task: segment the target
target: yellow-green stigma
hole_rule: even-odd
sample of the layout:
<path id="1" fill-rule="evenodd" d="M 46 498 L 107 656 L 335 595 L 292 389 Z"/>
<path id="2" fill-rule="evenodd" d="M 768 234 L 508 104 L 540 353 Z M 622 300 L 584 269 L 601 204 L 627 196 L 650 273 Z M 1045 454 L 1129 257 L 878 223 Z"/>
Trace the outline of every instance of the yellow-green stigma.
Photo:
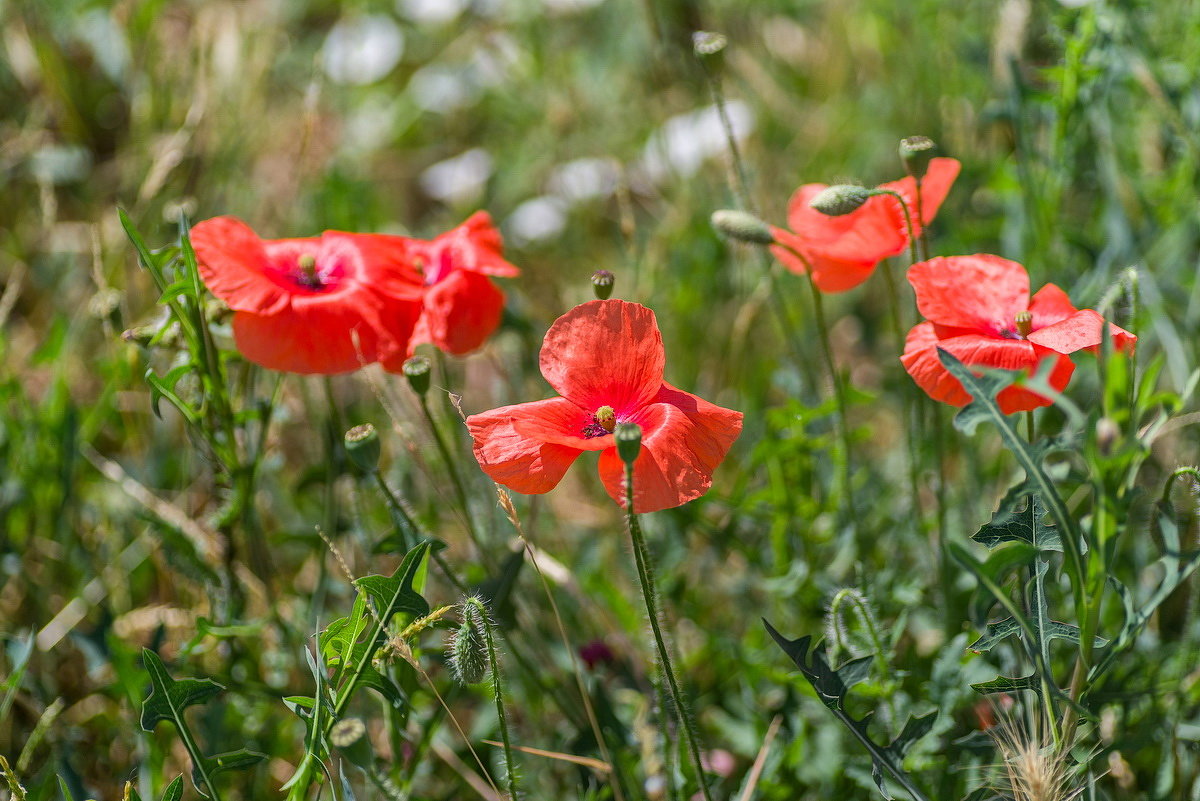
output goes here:
<path id="1" fill-rule="evenodd" d="M 297 264 L 300 274 L 300 283 L 311 288 L 317 288 L 321 286 L 321 282 L 316 270 L 316 260 L 314 256 L 310 254 L 303 254 L 297 259 Z"/>
<path id="2" fill-rule="evenodd" d="M 1015 322 L 1018 332 L 1022 338 L 1027 338 L 1032 331 L 1032 313 L 1028 311 L 1022 311 L 1015 314 Z"/>
<path id="3" fill-rule="evenodd" d="M 582 432 L 585 438 L 593 438 L 610 434 L 614 431 L 617 423 L 615 411 L 611 406 L 605 405 L 596 410 L 592 416 L 592 421 L 585 426 Z"/>

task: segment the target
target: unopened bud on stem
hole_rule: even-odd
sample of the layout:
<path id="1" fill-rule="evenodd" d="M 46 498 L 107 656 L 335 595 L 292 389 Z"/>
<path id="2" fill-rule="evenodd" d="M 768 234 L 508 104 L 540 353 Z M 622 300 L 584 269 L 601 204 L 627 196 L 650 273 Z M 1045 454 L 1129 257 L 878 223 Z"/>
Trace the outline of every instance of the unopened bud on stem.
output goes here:
<path id="1" fill-rule="evenodd" d="M 815 210 L 828 216 L 841 216 L 852 213 L 862 206 L 875 193 L 866 187 L 855 185 L 843 184 L 828 187 L 813 197 L 809 204 Z"/>
<path id="2" fill-rule="evenodd" d="M 374 426 L 370 424 L 362 424 L 349 429 L 344 436 L 344 444 L 348 455 L 356 467 L 368 473 L 376 472 L 381 452 L 381 445 L 378 434 Z"/>
<path id="3" fill-rule="evenodd" d="M 743 211 L 726 209 L 714 212 L 711 217 L 711 222 L 714 228 L 721 234 L 729 238 L 748 243 L 763 245 L 769 245 L 774 243 L 775 239 L 768 224 L 752 214 Z"/>
<path id="4" fill-rule="evenodd" d="M 937 154 L 937 144 L 931 139 L 924 136 L 915 136 L 901 140 L 899 148 L 899 155 L 908 173 L 918 179 L 923 178 L 931 161 Z"/>
<path id="5" fill-rule="evenodd" d="M 453 636 L 448 653 L 448 662 L 457 680 L 464 685 L 476 684 L 483 680 L 490 665 L 489 651 L 487 641 L 487 634 L 483 628 L 490 623 L 485 619 L 481 602 L 475 598 L 468 598 L 460 606 L 462 621 L 460 626 Z"/>

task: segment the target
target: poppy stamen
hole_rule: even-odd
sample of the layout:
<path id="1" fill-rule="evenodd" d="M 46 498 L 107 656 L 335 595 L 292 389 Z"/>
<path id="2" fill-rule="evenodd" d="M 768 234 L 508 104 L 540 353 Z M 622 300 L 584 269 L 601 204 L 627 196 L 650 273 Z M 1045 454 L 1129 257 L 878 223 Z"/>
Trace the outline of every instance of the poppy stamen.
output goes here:
<path id="1" fill-rule="evenodd" d="M 323 283 L 316 269 L 316 260 L 314 256 L 306 253 L 300 256 L 297 261 L 297 266 L 299 270 L 298 283 L 305 287 L 312 289 L 322 289 Z"/>
<path id="2" fill-rule="evenodd" d="M 1014 318 L 1017 330 L 1022 339 L 1027 338 L 1032 331 L 1032 313 L 1028 311 L 1017 312 Z"/>
<path id="3" fill-rule="evenodd" d="M 583 428 L 582 433 L 585 438 L 593 438 L 610 434 L 614 431 L 617 422 L 615 411 L 611 406 L 605 405 L 596 410 L 590 423 Z"/>

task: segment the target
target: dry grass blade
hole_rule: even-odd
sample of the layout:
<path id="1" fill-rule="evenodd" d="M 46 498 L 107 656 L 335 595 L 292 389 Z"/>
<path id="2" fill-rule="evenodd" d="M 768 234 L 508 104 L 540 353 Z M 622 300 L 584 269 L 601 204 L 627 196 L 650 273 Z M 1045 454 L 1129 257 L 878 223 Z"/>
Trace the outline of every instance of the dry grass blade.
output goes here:
<path id="1" fill-rule="evenodd" d="M 590 768 L 600 773 L 610 773 L 612 768 L 610 764 L 604 761 L 592 758 L 541 749 L 533 747 L 516 745 L 515 749 L 527 754 L 563 761 Z M 483 743 L 497 747 L 504 747 L 502 742 L 484 739 Z"/>

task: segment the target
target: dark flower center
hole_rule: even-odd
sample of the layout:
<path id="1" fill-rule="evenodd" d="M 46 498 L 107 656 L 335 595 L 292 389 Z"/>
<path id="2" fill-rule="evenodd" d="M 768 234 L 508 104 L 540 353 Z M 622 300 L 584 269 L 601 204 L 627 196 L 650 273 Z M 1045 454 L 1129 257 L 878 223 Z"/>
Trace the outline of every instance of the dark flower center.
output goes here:
<path id="1" fill-rule="evenodd" d="M 612 433 L 616 425 L 616 417 L 614 409 L 610 406 L 605 405 L 596 410 L 592 415 L 592 419 L 582 430 L 583 437 L 589 439 L 607 435 Z"/>
<path id="2" fill-rule="evenodd" d="M 316 268 L 316 260 L 314 256 L 310 254 L 302 254 L 297 261 L 297 268 L 298 272 L 295 276 L 295 281 L 299 284 L 309 289 L 318 290 L 324 288 L 325 285 Z"/>

